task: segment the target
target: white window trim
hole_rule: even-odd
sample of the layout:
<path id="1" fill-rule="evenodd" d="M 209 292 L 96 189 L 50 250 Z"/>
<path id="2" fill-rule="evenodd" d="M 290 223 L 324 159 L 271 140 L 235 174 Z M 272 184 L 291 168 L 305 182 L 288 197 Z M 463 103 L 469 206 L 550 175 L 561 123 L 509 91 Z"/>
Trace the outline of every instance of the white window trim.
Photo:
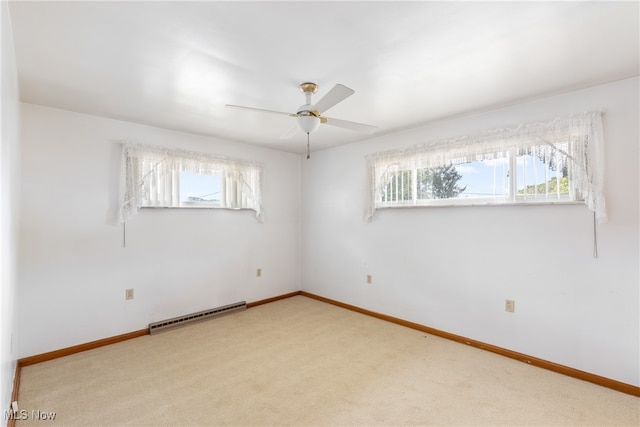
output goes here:
<path id="1" fill-rule="evenodd" d="M 263 166 L 257 163 L 204 153 L 160 147 L 132 142 L 122 142 L 119 208 L 119 223 L 123 223 L 138 213 L 140 208 L 152 207 L 173 208 L 181 208 L 177 180 L 153 179 L 160 168 L 164 168 L 164 176 L 177 176 L 181 172 L 217 175 L 224 174 L 226 183 L 225 198 L 219 208 L 236 209 L 250 209 L 255 211 L 258 221 L 263 222 L 262 198 L 263 176 Z M 145 201 L 145 186 L 151 182 L 158 182 L 165 187 L 156 189 L 153 200 Z"/>
<path id="2" fill-rule="evenodd" d="M 388 182 L 389 171 L 409 170 L 508 157 L 509 152 L 519 148 L 544 144 L 551 144 L 555 141 L 569 141 L 574 149 L 572 156 L 572 182 L 583 198 L 585 203 L 594 213 L 598 223 L 606 222 L 607 218 L 605 200 L 603 193 L 604 161 L 604 145 L 601 112 L 590 112 L 585 114 L 556 119 L 547 123 L 533 123 L 522 125 L 513 129 L 496 129 L 470 136 L 428 142 L 417 146 L 371 154 L 366 157 L 368 175 L 365 213 L 364 220 L 370 222 L 377 209 L 395 207 L 483 205 L 479 200 L 452 201 L 455 199 L 445 199 L 441 202 L 425 204 L 410 201 L 393 206 L 381 201 L 381 195 Z M 555 200 L 550 201 L 536 200 L 524 201 L 515 199 L 499 203 L 488 203 L 486 205 L 561 204 L 576 202 Z"/>

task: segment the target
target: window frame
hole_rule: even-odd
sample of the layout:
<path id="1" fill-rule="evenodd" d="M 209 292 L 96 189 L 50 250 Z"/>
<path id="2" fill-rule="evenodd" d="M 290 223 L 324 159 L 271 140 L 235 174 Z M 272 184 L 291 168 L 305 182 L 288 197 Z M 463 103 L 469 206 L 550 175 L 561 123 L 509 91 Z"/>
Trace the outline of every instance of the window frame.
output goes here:
<path id="1" fill-rule="evenodd" d="M 412 169 L 404 169 L 391 176 L 388 186 L 399 174 L 403 175 L 402 181 L 408 179 L 403 176 L 408 174 L 410 182 L 409 186 L 411 190 L 410 199 L 383 200 L 387 197 L 383 189 L 380 194 L 381 200 L 376 200 L 376 208 L 416 207 L 444 207 L 467 206 L 503 205 L 575 204 L 584 203 L 584 197 L 574 187 L 573 181 L 569 178 L 569 192 L 559 194 L 555 197 L 545 197 L 545 193 L 540 193 L 543 197 L 528 197 L 527 193 L 520 195 L 518 190 L 519 182 L 518 158 L 522 156 L 518 154 L 517 149 L 506 149 L 508 168 L 508 189 L 507 194 L 481 197 L 420 198 L 419 196 L 418 185 L 418 172 L 427 168 L 417 166 Z M 527 184 L 525 179 L 524 188 L 530 185 L 537 186 L 541 183 Z M 469 163 L 461 163 L 453 167 Z M 396 194 L 399 189 L 396 184 Z M 450 165 L 444 165 L 436 167 L 444 167 Z M 526 173 L 526 168 L 522 173 Z"/>

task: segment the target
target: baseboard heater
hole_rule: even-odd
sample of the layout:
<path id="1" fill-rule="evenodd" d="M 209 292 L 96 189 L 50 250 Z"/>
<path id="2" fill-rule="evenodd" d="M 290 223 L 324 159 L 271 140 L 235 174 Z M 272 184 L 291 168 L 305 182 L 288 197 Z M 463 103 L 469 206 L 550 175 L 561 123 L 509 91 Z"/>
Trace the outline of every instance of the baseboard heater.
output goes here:
<path id="1" fill-rule="evenodd" d="M 206 320 L 239 311 L 247 309 L 246 301 L 242 301 L 237 303 L 227 305 L 198 312 L 161 321 L 149 324 L 149 333 L 152 334 L 169 329 L 185 325 L 193 322 Z"/>

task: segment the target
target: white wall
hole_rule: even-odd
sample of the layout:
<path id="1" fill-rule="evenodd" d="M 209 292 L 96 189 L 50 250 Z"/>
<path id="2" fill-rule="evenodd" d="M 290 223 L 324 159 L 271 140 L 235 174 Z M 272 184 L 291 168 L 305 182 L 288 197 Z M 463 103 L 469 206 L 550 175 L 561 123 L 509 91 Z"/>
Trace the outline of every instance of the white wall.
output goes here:
<path id="1" fill-rule="evenodd" d="M 244 300 L 250 302 L 300 290 L 299 230 L 300 156 L 155 128 L 22 103 L 21 195 L 22 200 L 19 265 L 18 323 L 20 358 L 145 328 L 151 322 Z M 209 209 L 145 209 L 126 224 L 126 248 L 123 248 L 123 228 L 110 224 L 117 199 L 119 164 L 119 140 L 125 140 L 213 153 L 264 163 L 265 169 L 264 208 L 265 223 L 258 223 L 253 212 Z M 125 301 L 126 288 L 135 288 L 135 300 Z M 262 268 L 262 277 L 256 278 L 256 268 Z"/>
<path id="2" fill-rule="evenodd" d="M 15 327 L 16 276 L 17 264 L 19 191 L 18 178 L 19 146 L 19 99 L 17 74 L 10 18 L 7 3 L 3 0 L 0 4 L 1 53 L 0 68 L 1 84 L 0 90 L 1 96 L 0 112 L 1 118 L 0 160 L 0 326 L 0 413 L 9 408 L 13 380 L 17 355 L 13 343 Z"/>
<path id="3" fill-rule="evenodd" d="M 302 160 L 302 287 L 305 291 L 463 336 L 634 385 L 640 385 L 639 252 L 639 83 L 637 78 L 432 124 L 420 129 L 314 153 L 310 161 Z M 427 141 L 542 120 L 596 109 L 605 109 L 604 123 L 606 142 L 606 194 L 610 221 L 599 227 L 599 259 L 593 257 L 592 232 L 593 216 L 584 205 L 389 209 L 377 211 L 372 223 L 363 223 L 365 175 L 365 155 L 398 147 L 406 147 Z M 505 298 L 517 301 L 513 315 L 504 311 Z M 373 275 L 373 284 L 366 284 L 366 274 Z"/>
<path id="4" fill-rule="evenodd" d="M 152 321 L 241 300 L 253 301 L 301 289 L 313 293 L 635 385 L 639 385 L 639 179 L 638 78 L 433 124 L 424 128 L 313 153 L 311 161 L 291 154 L 27 104 L 22 105 L 21 217 L 18 280 L 18 358 L 145 328 Z M 605 109 L 608 223 L 599 226 L 599 259 L 592 257 L 592 216 L 585 206 L 478 207 L 379 210 L 371 223 L 363 222 L 365 170 L 364 155 L 379 151 L 449 137 L 591 110 Z M 211 152 L 265 163 L 265 224 L 258 224 L 251 211 L 147 209 L 127 223 L 127 248 L 122 248 L 122 228 L 109 224 L 117 192 L 118 141 L 123 139 Z M 504 299 L 516 299 L 516 314 L 504 313 Z M 124 301 L 124 289 L 135 288 L 136 300 Z M 255 268 L 263 268 L 263 278 L 255 278 Z M 365 284 L 366 274 L 373 275 L 373 285 Z"/>

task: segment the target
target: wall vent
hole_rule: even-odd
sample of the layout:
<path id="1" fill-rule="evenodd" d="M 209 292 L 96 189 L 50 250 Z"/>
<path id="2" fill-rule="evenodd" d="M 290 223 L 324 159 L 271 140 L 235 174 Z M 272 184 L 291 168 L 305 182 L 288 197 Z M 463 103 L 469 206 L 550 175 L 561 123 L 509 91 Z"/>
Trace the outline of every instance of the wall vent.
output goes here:
<path id="1" fill-rule="evenodd" d="M 190 323 L 209 319 L 245 309 L 247 308 L 245 300 L 240 302 L 202 311 L 157 322 L 149 324 L 149 333 L 152 334 L 169 329 L 181 326 Z"/>

